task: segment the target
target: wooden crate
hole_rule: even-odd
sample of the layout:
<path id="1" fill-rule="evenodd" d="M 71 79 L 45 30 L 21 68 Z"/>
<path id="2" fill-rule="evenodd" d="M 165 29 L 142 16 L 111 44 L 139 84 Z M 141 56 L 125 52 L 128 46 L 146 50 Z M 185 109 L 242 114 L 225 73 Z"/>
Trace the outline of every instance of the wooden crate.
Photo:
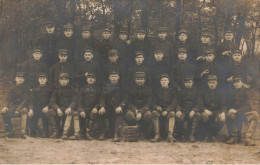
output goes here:
<path id="1" fill-rule="evenodd" d="M 126 141 L 131 142 L 137 142 L 139 139 L 139 127 L 137 126 L 122 126 L 121 131 L 121 136 L 122 140 L 126 142 Z"/>

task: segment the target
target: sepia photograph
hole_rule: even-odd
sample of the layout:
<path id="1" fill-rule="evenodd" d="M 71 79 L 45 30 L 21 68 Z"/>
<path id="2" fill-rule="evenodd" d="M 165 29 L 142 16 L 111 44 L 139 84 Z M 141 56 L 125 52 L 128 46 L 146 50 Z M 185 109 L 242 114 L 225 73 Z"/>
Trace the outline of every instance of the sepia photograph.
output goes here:
<path id="1" fill-rule="evenodd" d="M 260 0 L 0 0 L 0 164 L 260 164 L 260 106 Z"/>

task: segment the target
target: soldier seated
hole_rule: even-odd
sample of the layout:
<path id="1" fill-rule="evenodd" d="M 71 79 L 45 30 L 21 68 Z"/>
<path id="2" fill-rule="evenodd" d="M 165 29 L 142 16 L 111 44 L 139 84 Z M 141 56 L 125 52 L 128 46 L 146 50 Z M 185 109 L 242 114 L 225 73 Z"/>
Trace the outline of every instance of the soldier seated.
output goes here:
<path id="1" fill-rule="evenodd" d="M 161 87 L 157 88 L 154 93 L 153 112 L 152 110 L 153 118 L 153 124 L 154 128 L 155 136 L 151 141 L 156 142 L 160 140 L 160 129 L 166 128 L 165 127 L 167 123 L 168 125 L 168 139 L 167 137 L 168 142 L 172 142 L 176 140 L 173 137 L 173 132 L 175 124 L 175 111 L 177 103 L 177 91 L 169 86 L 170 80 L 168 74 L 162 73 L 160 77 L 161 77 L 160 81 L 161 85 Z M 160 127 L 160 124 L 164 125 L 162 126 L 164 127 Z"/>
<path id="2" fill-rule="evenodd" d="M 32 91 L 30 100 L 29 107 L 28 117 L 30 118 L 31 128 L 31 136 L 36 136 L 36 131 L 38 131 L 38 135 L 42 137 L 46 137 L 48 136 L 48 132 L 47 113 L 50 108 L 50 100 L 53 89 L 52 88 L 47 82 L 48 82 L 48 77 L 46 73 L 39 73 L 38 78 L 39 85 L 35 88 Z"/>
<path id="3" fill-rule="evenodd" d="M 85 138 L 88 140 L 92 140 L 93 138 L 92 136 L 94 125 L 97 119 L 98 110 L 100 106 L 100 103 L 101 91 L 96 84 L 96 76 L 94 73 L 90 72 L 86 75 L 86 77 L 87 85 L 83 86 L 79 91 L 78 98 L 77 104 L 78 102 L 78 110 L 82 119 L 85 120 L 86 125 L 85 126 L 86 131 Z"/>
<path id="4" fill-rule="evenodd" d="M 57 138 L 58 136 L 58 129 L 59 129 L 61 133 L 63 128 L 63 132 L 62 139 L 66 140 L 69 136 L 69 131 L 71 124 L 73 118 L 74 126 L 74 134 L 70 139 L 74 140 L 79 139 L 79 126 L 78 113 L 79 112 L 75 111 L 76 105 L 76 93 L 74 89 L 69 85 L 70 80 L 68 79 L 70 78 L 68 73 L 61 73 L 59 77 L 59 82 L 60 86 L 54 90 L 52 94 L 50 103 L 52 109 L 48 111 L 48 116 L 50 127 L 51 125 L 52 133 L 51 138 Z M 62 121 L 62 127 L 59 126 Z"/>
<path id="5" fill-rule="evenodd" d="M 255 143 L 252 138 L 255 131 L 257 125 L 258 119 L 259 118 L 257 112 L 251 111 L 251 107 L 249 102 L 249 98 L 248 91 L 247 89 L 243 87 L 242 78 L 241 76 L 237 76 L 232 79 L 234 80 L 233 84 L 235 88 L 232 92 L 231 92 L 229 97 L 230 101 L 228 105 L 227 119 L 226 122 L 229 135 L 229 139 L 225 142 L 228 144 L 232 144 L 238 142 L 242 142 L 242 127 L 243 123 L 248 122 L 250 123 L 250 127 L 245 130 L 246 137 L 245 135 L 244 144 L 247 145 L 255 145 Z"/>
<path id="6" fill-rule="evenodd" d="M 27 115 L 28 111 L 27 106 L 30 93 L 29 87 L 27 87 L 24 83 L 25 79 L 24 78 L 24 73 L 22 72 L 17 72 L 15 76 L 15 79 L 16 85 L 9 90 L 6 101 L 7 105 L 2 108 L 1 112 L 5 127 L 8 132 L 8 137 L 12 138 L 13 136 L 13 132 L 12 123 L 11 119 L 18 116 L 21 116 L 22 120 L 21 127 L 22 125 L 22 138 L 25 139 L 26 137 L 26 131 Z"/>
<path id="7" fill-rule="evenodd" d="M 201 108 L 201 104 L 202 104 L 200 95 L 198 90 L 193 86 L 194 82 L 193 77 L 189 75 L 187 75 L 185 79 L 184 84 L 185 88 L 182 89 L 178 94 L 177 100 L 178 104 L 178 106 L 176 110 L 176 120 L 181 128 L 182 138 L 183 141 L 186 141 L 189 135 L 189 139 L 191 142 L 195 142 L 194 136 L 198 123 L 200 120 L 201 116 L 200 112 Z"/>
<path id="8" fill-rule="evenodd" d="M 215 75 L 209 75 L 208 78 L 208 89 L 202 92 L 202 99 L 203 103 L 202 108 L 203 112 L 202 113 L 202 121 L 207 128 L 207 133 L 208 139 L 206 139 L 210 142 L 213 142 L 213 138 L 212 136 L 217 134 L 219 132 L 223 125 L 225 121 L 226 103 L 224 95 L 220 92 L 219 88 L 217 88 L 218 83 L 217 76 Z"/>

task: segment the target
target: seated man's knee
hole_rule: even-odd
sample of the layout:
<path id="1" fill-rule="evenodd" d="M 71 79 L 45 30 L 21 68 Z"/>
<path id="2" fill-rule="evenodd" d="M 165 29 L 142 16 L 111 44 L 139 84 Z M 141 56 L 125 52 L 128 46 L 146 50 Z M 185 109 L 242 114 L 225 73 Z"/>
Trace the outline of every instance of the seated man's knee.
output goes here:
<path id="1" fill-rule="evenodd" d="M 130 122 L 136 119 L 134 112 L 130 111 L 132 110 L 127 110 L 125 117 L 125 119 L 128 121 L 126 122 Z"/>
<path id="2" fill-rule="evenodd" d="M 153 118 L 157 118 L 161 115 L 155 110 L 153 110 L 152 112 L 152 116 Z"/>
<path id="3" fill-rule="evenodd" d="M 172 111 L 168 113 L 168 117 L 175 117 L 175 113 L 176 112 Z"/>
<path id="4" fill-rule="evenodd" d="M 23 108 L 23 110 L 22 108 L 20 112 L 23 116 L 23 114 L 27 114 L 28 113 L 28 109 L 27 108 Z"/>
<path id="5" fill-rule="evenodd" d="M 209 121 L 209 117 L 208 114 L 207 114 L 203 112 L 201 115 L 201 118 L 203 122 L 208 122 Z"/>
<path id="6" fill-rule="evenodd" d="M 228 112 L 227 115 L 227 120 L 232 120 L 236 119 L 236 114 L 231 112 Z"/>

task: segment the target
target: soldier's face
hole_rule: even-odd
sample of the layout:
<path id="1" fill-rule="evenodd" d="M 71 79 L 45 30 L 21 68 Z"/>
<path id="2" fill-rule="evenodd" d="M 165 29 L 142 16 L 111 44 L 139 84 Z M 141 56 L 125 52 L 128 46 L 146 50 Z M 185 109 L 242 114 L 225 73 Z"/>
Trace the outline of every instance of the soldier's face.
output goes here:
<path id="1" fill-rule="evenodd" d="M 188 80 L 190 81 L 185 81 L 184 84 L 186 88 L 192 88 L 193 86 L 193 82 L 194 84 L 193 80 Z"/>
<path id="2" fill-rule="evenodd" d="M 143 86 L 145 83 L 145 78 L 135 78 L 135 83 L 139 86 Z"/>
<path id="3" fill-rule="evenodd" d="M 89 39 L 91 35 L 90 31 L 83 31 L 81 34 L 82 38 L 85 39 Z"/>
<path id="4" fill-rule="evenodd" d="M 109 39 L 111 36 L 111 32 L 107 31 L 103 31 L 105 32 L 102 32 L 102 35 L 103 39 Z"/>
<path id="5" fill-rule="evenodd" d="M 24 77 L 18 76 L 19 77 L 15 77 L 15 79 L 16 85 L 20 85 L 24 83 L 25 79 L 24 81 Z"/>
<path id="6" fill-rule="evenodd" d="M 117 54 L 113 55 L 110 55 L 108 58 L 111 63 L 115 63 L 118 59 L 119 58 Z"/>
<path id="7" fill-rule="evenodd" d="M 159 31 L 158 36 L 160 39 L 165 39 L 167 37 L 167 33 L 165 32 L 160 32 Z"/>
<path id="8" fill-rule="evenodd" d="M 181 52 L 179 52 L 178 55 L 178 59 L 181 61 L 185 61 L 187 57 L 187 53 Z"/>
<path id="9" fill-rule="evenodd" d="M 242 58 L 242 55 L 238 53 L 234 53 L 232 56 L 232 59 L 236 62 L 241 62 Z"/>
<path id="10" fill-rule="evenodd" d="M 206 62 L 211 62 L 215 59 L 215 55 L 213 54 L 207 54 L 205 58 L 206 58 Z"/>
<path id="11" fill-rule="evenodd" d="M 48 81 L 47 77 L 39 77 L 38 80 L 39 84 L 42 86 L 46 85 L 47 81 Z"/>
<path id="12" fill-rule="evenodd" d="M 145 38 L 145 33 L 137 33 L 137 39 L 140 40 L 144 40 Z"/>
<path id="13" fill-rule="evenodd" d="M 233 33 L 225 33 L 224 38 L 226 39 L 224 40 L 232 41 L 234 37 Z"/>
<path id="14" fill-rule="evenodd" d="M 91 61 L 93 58 L 93 54 L 90 52 L 85 52 L 84 55 L 84 59 L 87 61 Z"/>
<path id="15" fill-rule="evenodd" d="M 182 34 L 179 34 L 178 38 L 181 42 L 185 42 L 186 41 L 188 37 L 185 33 L 180 33 Z"/>
<path id="16" fill-rule="evenodd" d="M 127 39 L 127 34 L 125 33 L 120 33 L 119 38 L 124 41 Z"/>
<path id="17" fill-rule="evenodd" d="M 216 89 L 218 82 L 214 80 L 210 80 L 212 81 L 208 81 L 208 85 L 209 89 L 214 90 L 212 89 Z"/>
<path id="18" fill-rule="evenodd" d="M 49 34 L 53 34 L 55 30 L 55 26 L 50 26 L 52 27 L 47 26 L 46 29 L 47 33 Z"/>
<path id="19" fill-rule="evenodd" d="M 40 52 L 33 52 L 33 58 L 38 61 L 42 58 L 42 53 Z"/>
<path id="20" fill-rule="evenodd" d="M 65 37 L 69 38 L 72 37 L 73 33 L 73 30 L 71 29 L 66 29 L 64 32 Z"/>
<path id="21" fill-rule="evenodd" d="M 96 80 L 97 79 L 92 76 L 88 76 L 87 79 L 87 83 L 90 85 L 95 84 Z"/>
<path id="22" fill-rule="evenodd" d="M 239 81 L 235 81 L 233 84 L 236 89 L 238 89 L 242 88 L 243 84 L 241 80 L 237 80 Z"/>
<path id="23" fill-rule="evenodd" d="M 119 75 L 117 74 L 113 74 L 109 75 L 109 80 L 111 84 L 117 84 L 119 79 Z"/>
<path id="24" fill-rule="evenodd" d="M 201 42 L 204 44 L 208 44 L 210 42 L 210 38 L 207 36 L 201 36 Z"/>
<path id="25" fill-rule="evenodd" d="M 59 81 L 60 85 L 63 86 L 67 86 L 69 83 L 69 79 L 67 78 L 60 78 Z"/>
<path id="26" fill-rule="evenodd" d="M 68 56 L 66 55 L 60 55 L 58 56 L 61 63 L 62 62 L 66 62 L 68 58 Z"/>
<path id="27" fill-rule="evenodd" d="M 135 57 L 136 64 L 139 65 L 143 64 L 144 59 L 143 55 L 138 55 L 140 56 Z"/>
<path id="28" fill-rule="evenodd" d="M 157 52 L 159 53 L 154 53 L 155 60 L 158 62 L 162 61 L 164 54 L 160 52 L 161 53 Z"/>
<path id="29" fill-rule="evenodd" d="M 168 88 L 169 82 L 169 78 L 165 77 L 163 77 L 162 79 L 161 77 L 160 83 L 163 88 Z"/>

